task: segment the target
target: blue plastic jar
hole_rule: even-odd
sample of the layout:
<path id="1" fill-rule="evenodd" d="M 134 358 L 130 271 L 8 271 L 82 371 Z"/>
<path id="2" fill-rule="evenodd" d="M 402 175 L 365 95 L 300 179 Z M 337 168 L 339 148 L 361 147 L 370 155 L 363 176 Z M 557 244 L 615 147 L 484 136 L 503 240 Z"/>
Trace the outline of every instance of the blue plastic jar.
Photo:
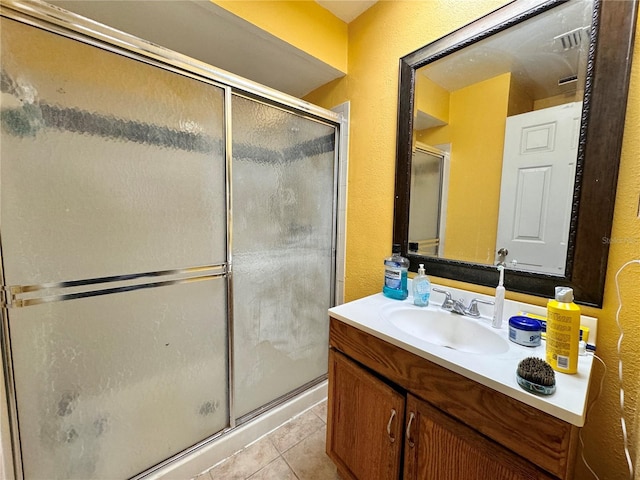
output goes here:
<path id="1" fill-rule="evenodd" d="M 541 337 L 542 325 L 538 320 L 523 316 L 514 316 L 509 319 L 509 339 L 513 342 L 524 346 L 533 347 L 541 345 Z"/>

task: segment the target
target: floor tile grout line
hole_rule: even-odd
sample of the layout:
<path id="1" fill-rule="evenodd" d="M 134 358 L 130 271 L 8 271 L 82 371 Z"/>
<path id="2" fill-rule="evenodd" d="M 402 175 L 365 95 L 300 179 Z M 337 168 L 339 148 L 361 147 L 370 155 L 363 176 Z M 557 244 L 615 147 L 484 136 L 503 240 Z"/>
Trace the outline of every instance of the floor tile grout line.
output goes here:
<path id="1" fill-rule="evenodd" d="M 314 415 L 320 419 L 325 425 L 326 423 L 325 419 L 315 412 L 312 411 L 313 414 L 314 412 Z"/>
<path id="2" fill-rule="evenodd" d="M 245 480 L 249 478 L 274 461 L 279 457 L 282 458 L 289 467 L 291 471 L 295 473 L 284 457 L 284 454 L 300 444 L 302 442 L 326 426 L 326 425 L 324 422 L 317 428 L 313 430 L 293 444 L 284 450 L 280 451 L 273 440 L 271 435 L 276 432 L 278 428 L 274 429 L 272 432 L 260 438 L 267 440 L 278 454 L 277 456 L 265 465 L 261 466 L 259 469 L 251 473 Z M 224 460 L 213 466 L 206 472 L 211 480 L 216 480 L 211 476 L 211 472 L 218 466 L 228 461 L 230 461 L 246 450 L 258 441 L 255 441 L 228 457 Z M 316 416 L 321 420 L 323 418 Z M 287 422 L 280 427 L 285 425 Z"/>
<path id="3" fill-rule="evenodd" d="M 324 402 L 326 402 L 326 398 L 295 416 L 291 418 L 279 426 L 268 432 L 228 457 L 212 466 L 200 475 L 206 474 L 209 480 L 215 480 L 212 475 L 214 469 L 235 457 L 260 440 L 266 438 L 277 453 L 278 455 L 265 465 L 250 474 L 245 480 L 256 474 L 268 465 L 280 458 L 283 460 L 297 480 L 301 479 L 283 455 L 291 450 L 326 426 L 326 421 L 324 417 L 319 414 L 314 410 Z M 315 417 L 321 421 L 321 425 L 307 434 L 302 438 L 298 439 L 295 443 L 281 452 L 273 440 L 272 435 L 286 425 L 297 419 L 307 412 L 311 412 Z"/>
<path id="4" fill-rule="evenodd" d="M 300 480 L 300 478 L 296 471 L 294 469 L 289 463 L 283 454 L 282 457 L 284 461 L 287 465 L 289 469 L 293 474 L 296 479 Z"/>
<path id="5" fill-rule="evenodd" d="M 275 462 L 279 459 L 283 459 L 284 460 L 281 454 L 279 454 L 279 455 L 255 472 L 244 478 L 246 479 L 243 480 L 249 480 L 267 467 Z"/>
<path id="6" fill-rule="evenodd" d="M 298 445 L 305 440 L 326 426 L 327 425 L 323 423 L 322 425 L 305 436 L 297 441 L 297 442 L 285 449 L 284 451 L 280 452 L 280 451 L 274 443 L 274 446 L 281 456 L 282 456 L 287 452 Z"/>

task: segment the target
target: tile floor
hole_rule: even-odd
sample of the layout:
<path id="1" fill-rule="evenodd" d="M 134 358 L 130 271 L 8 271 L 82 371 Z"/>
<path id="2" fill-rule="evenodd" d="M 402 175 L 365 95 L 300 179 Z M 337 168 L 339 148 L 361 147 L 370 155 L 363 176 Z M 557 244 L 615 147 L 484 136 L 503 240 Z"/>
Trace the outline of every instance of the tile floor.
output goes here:
<path id="1" fill-rule="evenodd" d="M 325 452 L 326 420 L 326 400 L 290 420 L 277 429 L 198 476 L 194 480 L 340 480 L 335 467 Z"/>

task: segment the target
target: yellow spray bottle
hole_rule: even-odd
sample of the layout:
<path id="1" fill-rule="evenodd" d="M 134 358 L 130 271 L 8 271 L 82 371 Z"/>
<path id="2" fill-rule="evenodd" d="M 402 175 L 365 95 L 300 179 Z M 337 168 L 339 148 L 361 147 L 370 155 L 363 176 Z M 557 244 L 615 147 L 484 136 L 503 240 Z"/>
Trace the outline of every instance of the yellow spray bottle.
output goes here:
<path id="1" fill-rule="evenodd" d="M 580 329 L 580 308 L 573 301 L 573 289 L 566 287 L 555 287 L 555 300 L 549 300 L 547 308 L 546 356 L 546 360 L 554 370 L 562 373 L 573 374 L 577 373 Z"/>

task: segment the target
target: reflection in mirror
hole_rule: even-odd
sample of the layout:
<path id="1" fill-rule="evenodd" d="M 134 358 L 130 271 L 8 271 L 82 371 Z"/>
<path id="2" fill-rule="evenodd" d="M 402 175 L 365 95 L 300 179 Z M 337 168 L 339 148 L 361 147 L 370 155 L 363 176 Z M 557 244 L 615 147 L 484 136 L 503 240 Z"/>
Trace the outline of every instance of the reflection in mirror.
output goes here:
<path id="1" fill-rule="evenodd" d="M 425 255 L 442 256 L 444 251 L 444 242 L 441 234 L 446 230 L 446 212 L 448 180 L 448 163 L 449 156 L 445 152 L 417 143 L 412 155 L 411 172 L 411 191 L 409 219 L 409 250 L 413 252 L 419 252 Z"/>
<path id="2" fill-rule="evenodd" d="M 574 183 L 593 9 L 592 0 L 576 0 L 559 6 L 426 65 L 415 72 L 414 137 L 417 146 L 413 155 L 409 221 L 409 252 L 481 264 L 503 264 L 509 268 L 564 276 L 574 191 Z M 439 170 L 428 177 L 423 173 L 425 150 L 450 152 L 450 168 L 446 176 Z M 434 185 L 426 180 L 439 174 L 440 183 Z M 446 202 L 441 198 L 441 192 L 446 192 Z"/>
<path id="3" fill-rule="evenodd" d="M 573 287 L 577 303 L 602 306 L 608 255 L 608 239 L 611 234 L 619 160 L 621 152 L 638 2 L 609 0 L 519 0 L 506 3 L 503 7 L 400 58 L 396 179 L 393 242 L 400 244 L 414 271 L 423 262 L 429 275 L 493 287 L 498 282 L 497 262 L 509 268 L 505 280 L 506 290 L 551 298 L 557 285 Z M 439 173 L 434 165 L 422 166 L 422 151 L 442 156 Z"/>

